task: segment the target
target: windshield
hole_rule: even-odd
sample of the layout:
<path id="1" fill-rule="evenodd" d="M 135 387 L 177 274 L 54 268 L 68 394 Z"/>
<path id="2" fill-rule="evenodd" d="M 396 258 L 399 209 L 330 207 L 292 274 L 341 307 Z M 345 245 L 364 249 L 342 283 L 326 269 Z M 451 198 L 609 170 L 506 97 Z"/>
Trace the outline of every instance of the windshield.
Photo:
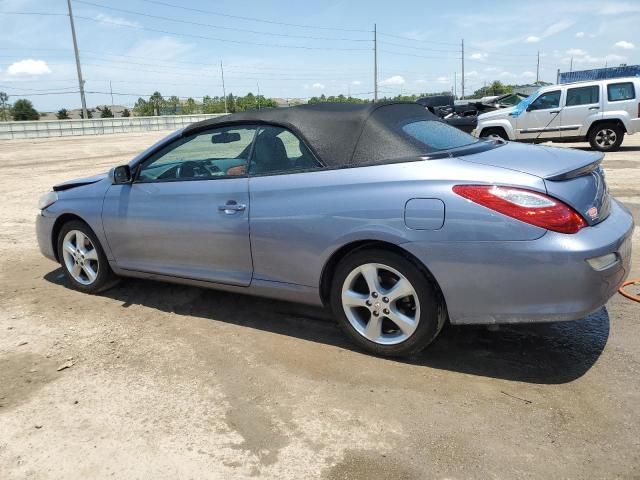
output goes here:
<path id="1" fill-rule="evenodd" d="M 460 130 L 440 121 L 426 120 L 420 120 L 405 124 L 402 128 L 402 131 L 414 140 L 427 147 L 431 151 L 436 151 L 453 149 L 477 143 L 478 139 Z"/>

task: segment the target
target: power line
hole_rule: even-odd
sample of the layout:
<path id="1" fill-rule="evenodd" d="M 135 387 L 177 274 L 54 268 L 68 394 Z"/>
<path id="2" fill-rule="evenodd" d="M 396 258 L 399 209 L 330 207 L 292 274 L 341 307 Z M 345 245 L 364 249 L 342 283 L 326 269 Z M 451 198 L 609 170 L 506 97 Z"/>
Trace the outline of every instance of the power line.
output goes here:
<path id="1" fill-rule="evenodd" d="M 404 45 L 396 43 L 386 41 L 382 41 L 384 42 L 380 42 L 384 45 L 389 45 L 398 47 L 407 48 L 423 51 L 440 52 L 451 52 L 458 53 L 459 50 L 453 49 L 434 49 Z"/>
<path id="2" fill-rule="evenodd" d="M 275 25 L 288 26 L 300 28 L 304 28 L 326 30 L 353 32 L 370 33 L 370 30 L 322 26 L 307 25 L 268 20 L 251 17 L 228 14 L 214 11 L 182 6 L 183 5 L 170 4 L 172 3 L 156 0 L 139 0 L 144 2 L 163 6 L 173 8 L 219 16 L 243 20 Z"/>
<path id="3" fill-rule="evenodd" d="M 412 41 L 421 43 L 425 43 L 441 45 L 458 46 L 458 44 L 457 43 L 449 42 L 444 42 L 424 40 L 417 39 L 405 37 L 397 35 L 390 34 L 378 32 L 379 35 L 388 37 L 393 38 L 401 39 L 407 41 Z"/>
<path id="4" fill-rule="evenodd" d="M 126 23 L 116 22 L 104 19 L 98 19 L 90 17 L 76 15 L 75 18 L 100 23 L 105 23 L 130 28 L 172 35 L 231 43 L 236 44 L 242 44 L 258 46 L 284 48 L 310 50 L 337 51 L 369 51 L 372 49 L 366 48 L 348 48 L 326 47 L 315 47 L 295 45 L 290 45 L 252 42 L 248 41 L 227 39 L 223 38 L 177 32 L 165 30 L 146 27 L 139 25 L 134 25 Z"/>
<path id="5" fill-rule="evenodd" d="M 380 50 L 381 52 L 386 53 L 397 55 L 407 56 L 414 57 L 422 58 L 437 59 L 443 59 L 458 60 L 461 58 L 459 57 L 435 56 L 427 56 L 415 54 L 399 52 L 386 50 Z"/>
<path id="6" fill-rule="evenodd" d="M 297 35 L 259 31 L 232 27 L 228 27 L 206 23 L 191 21 L 156 15 L 108 6 L 91 2 L 84 0 L 75 0 L 75 3 L 79 3 L 102 8 L 109 10 L 162 20 L 177 23 L 194 25 L 241 32 L 281 37 L 296 38 L 319 40 L 342 41 L 365 42 L 370 42 L 370 39 L 356 39 L 346 38 L 324 37 Z"/>

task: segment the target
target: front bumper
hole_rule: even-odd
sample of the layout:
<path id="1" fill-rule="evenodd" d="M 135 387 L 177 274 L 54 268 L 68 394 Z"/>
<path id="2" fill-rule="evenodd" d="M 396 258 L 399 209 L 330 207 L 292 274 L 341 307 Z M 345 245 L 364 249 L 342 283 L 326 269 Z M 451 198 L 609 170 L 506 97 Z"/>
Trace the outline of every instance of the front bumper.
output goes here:
<path id="1" fill-rule="evenodd" d="M 538 240 L 503 242 L 450 242 L 446 243 L 414 242 L 401 245 L 424 262 L 439 283 L 446 301 L 450 320 L 455 324 L 484 324 L 559 321 L 580 319 L 603 306 L 615 293 L 630 271 L 631 253 L 631 238 L 634 226 L 632 216 L 624 206 L 613 200 L 609 218 L 597 225 L 585 228 L 573 235 L 548 232 Z M 586 260 L 615 252 L 619 260 L 601 271 L 596 271 Z"/>
<path id="2" fill-rule="evenodd" d="M 41 211 L 36 218 L 36 236 L 41 253 L 46 257 L 54 261 L 57 261 L 52 238 L 53 228 L 55 223 L 56 217 L 47 216 L 45 211 Z"/>

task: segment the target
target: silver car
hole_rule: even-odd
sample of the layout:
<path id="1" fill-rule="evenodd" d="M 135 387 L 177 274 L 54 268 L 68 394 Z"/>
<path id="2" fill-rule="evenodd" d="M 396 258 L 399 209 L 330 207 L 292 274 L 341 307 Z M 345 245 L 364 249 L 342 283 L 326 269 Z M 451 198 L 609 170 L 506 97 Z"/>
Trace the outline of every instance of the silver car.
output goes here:
<path id="1" fill-rule="evenodd" d="M 601 165 L 602 154 L 504 142 L 478 140 L 440 121 L 416 103 L 381 103 L 365 105 L 329 104 L 239 113 L 195 123 L 171 135 L 108 174 L 62 183 L 41 199 L 36 233 L 43 255 L 60 263 L 71 286 L 91 294 L 112 286 L 119 277 L 149 278 L 331 307 L 346 335 L 362 348 L 379 355 L 409 355 L 423 349 L 436 337 L 446 320 L 454 324 L 486 324 L 576 320 L 603 306 L 625 279 L 630 267 L 633 220 L 628 210 L 609 195 Z"/>

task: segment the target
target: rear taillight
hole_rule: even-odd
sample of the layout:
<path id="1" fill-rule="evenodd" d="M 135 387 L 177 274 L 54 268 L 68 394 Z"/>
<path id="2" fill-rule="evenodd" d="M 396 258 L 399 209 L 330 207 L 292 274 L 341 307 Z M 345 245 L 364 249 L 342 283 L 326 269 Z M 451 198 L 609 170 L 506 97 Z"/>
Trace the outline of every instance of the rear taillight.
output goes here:
<path id="1" fill-rule="evenodd" d="M 503 186 L 483 185 L 455 185 L 452 190 L 457 194 L 476 203 L 513 218 L 549 230 L 562 233 L 572 234 L 587 226 L 586 220 L 572 208 L 558 200 L 541 193 L 523 189 Z"/>

